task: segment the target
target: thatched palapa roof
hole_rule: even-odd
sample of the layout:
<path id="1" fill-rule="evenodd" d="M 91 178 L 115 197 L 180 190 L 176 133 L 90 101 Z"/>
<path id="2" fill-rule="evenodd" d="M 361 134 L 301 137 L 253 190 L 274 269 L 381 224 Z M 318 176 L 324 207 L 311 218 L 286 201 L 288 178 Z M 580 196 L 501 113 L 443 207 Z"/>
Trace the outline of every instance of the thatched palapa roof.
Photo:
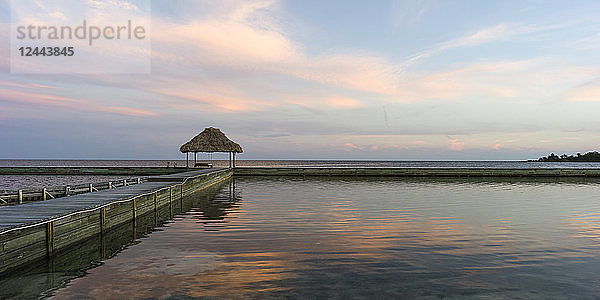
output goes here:
<path id="1" fill-rule="evenodd" d="M 225 134 L 216 128 L 211 127 L 205 128 L 202 132 L 186 143 L 179 148 L 182 153 L 191 152 L 235 152 L 239 153 L 243 152 L 242 147 L 238 144 L 227 138 Z"/>

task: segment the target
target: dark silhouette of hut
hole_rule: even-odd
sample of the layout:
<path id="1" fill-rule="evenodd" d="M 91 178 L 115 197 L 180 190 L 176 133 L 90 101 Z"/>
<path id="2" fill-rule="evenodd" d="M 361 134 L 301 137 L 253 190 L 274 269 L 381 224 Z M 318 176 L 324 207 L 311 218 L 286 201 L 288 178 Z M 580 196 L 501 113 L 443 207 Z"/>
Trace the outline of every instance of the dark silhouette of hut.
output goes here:
<path id="1" fill-rule="evenodd" d="M 226 135 L 217 128 L 210 127 L 203 130 L 203 131 L 186 143 L 181 146 L 179 150 L 183 153 L 186 153 L 186 167 L 189 167 L 189 152 L 194 153 L 194 166 L 198 166 L 196 159 L 196 153 L 201 152 L 213 153 L 216 152 L 225 152 L 229 153 L 229 167 L 235 167 L 235 157 L 236 153 L 242 153 L 243 151 L 241 146 L 226 137 Z"/>

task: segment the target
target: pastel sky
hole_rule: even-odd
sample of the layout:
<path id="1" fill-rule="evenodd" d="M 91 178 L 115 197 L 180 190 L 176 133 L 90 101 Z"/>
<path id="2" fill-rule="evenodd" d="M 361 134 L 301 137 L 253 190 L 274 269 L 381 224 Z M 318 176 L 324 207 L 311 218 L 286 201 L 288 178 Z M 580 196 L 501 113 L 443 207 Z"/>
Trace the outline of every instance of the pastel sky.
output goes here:
<path id="1" fill-rule="evenodd" d="M 0 158 L 169 159 L 183 158 L 177 148 L 207 126 L 218 127 L 245 148 L 241 159 L 507 160 L 535 158 L 552 153 L 574 153 L 600 149 L 600 1 L 446 1 L 424 0 L 394 1 L 199 1 L 152 1 L 152 72 L 140 75 L 19 75 L 10 73 L 10 3 L 0 0 Z"/>

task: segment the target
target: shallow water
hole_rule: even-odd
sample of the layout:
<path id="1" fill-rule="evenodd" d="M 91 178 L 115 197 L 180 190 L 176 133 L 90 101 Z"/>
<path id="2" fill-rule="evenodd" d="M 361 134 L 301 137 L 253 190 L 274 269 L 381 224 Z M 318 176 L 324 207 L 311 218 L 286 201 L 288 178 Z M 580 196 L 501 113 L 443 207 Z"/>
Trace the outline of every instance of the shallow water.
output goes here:
<path id="1" fill-rule="evenodd" d="M 600 293 L 600 184 L 596 181 L 518 180 L 412 179 L 235 178 L 235 203 L 227 186 L 213 199 L 192 209 L 95 268 L 88 270 L 86 275 L 70 282 L 68 286 L 55 292 L 57 298 L 105 298 L 160 297 L 275 298 L 421 298 L 486 298 L 593 299 Z"/>

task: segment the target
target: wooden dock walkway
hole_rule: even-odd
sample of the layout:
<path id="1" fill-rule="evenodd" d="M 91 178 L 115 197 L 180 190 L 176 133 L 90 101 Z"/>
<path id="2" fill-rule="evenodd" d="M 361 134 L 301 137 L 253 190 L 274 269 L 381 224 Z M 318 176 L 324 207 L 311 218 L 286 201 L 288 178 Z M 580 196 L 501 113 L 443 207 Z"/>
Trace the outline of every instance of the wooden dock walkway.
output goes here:
<path id="1" fill-rule="evenodd" d="M 155 191 L 168 186 L 173 182 L 182 181 L 187 178 L 222 170 L 224 169 L 203 169 L 175 174 L 151 177 L 148 182 L 146 182 L 134 185 L 103 190 L 100 191 L 41 201 L 32 202 L 19 205 L 5 206 L 0 207 L 0 233 L 4 230 L 37 222 L 55 217 L 59 217 L 74 212 L 91 208 L 116 201 Z"/>
<path id="2" fill-rule="evenodd" d="M 22 264 L 53 255 L 55 251 L 104 232 L 114 227 L 151 212 L 157 213 L 160 208 L 167 206 L 172 207 L 177 200 L 183 200 L 183 197 L 205 188 L 232 176 L 232 169 L 214 168 L 184 172 L 177 174 L 152 177 L 148 181 L 139 184 L 53 199 L 9 206 L 0 206 L 0 274 Z"/>
<path id="3" fill-rule="evenodd" d="M 19 205 L 13 205 L 4 207 L 0 207 L 0 232 L 5 229 L 23 225 L 40 220 L 49 219 L 53 217 L 58 217 L 79 210 L 83 210 L 115 201 L 154 191 L 169 185 L 168 183 L 162 182 L 146 182 L 139 184 L 129 186 L 103 190 L 95 192 L 64 197 L 42 201 L 31 202 Z"/>

